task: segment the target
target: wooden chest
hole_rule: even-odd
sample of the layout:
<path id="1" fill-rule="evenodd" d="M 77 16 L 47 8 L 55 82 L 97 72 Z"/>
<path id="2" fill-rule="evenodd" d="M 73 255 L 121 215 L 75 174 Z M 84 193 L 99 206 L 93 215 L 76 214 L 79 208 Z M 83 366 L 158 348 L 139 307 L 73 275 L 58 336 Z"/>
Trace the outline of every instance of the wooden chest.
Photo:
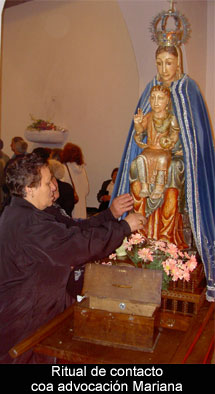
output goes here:
<path id="1" fill-rule="evenodd" d="M 77 339 L 108 345 L 149 351 L 153 351 L 157 338 L 156 321 L 158 308 L 161 302 L 162 271 L 157 271 L 120 266 L 112 266 L 93 264 L 87 264 L 85 272 L 83 292 L 86 298 L 81 303 L 77 303 L 74 308 L 74 335 Z"/>

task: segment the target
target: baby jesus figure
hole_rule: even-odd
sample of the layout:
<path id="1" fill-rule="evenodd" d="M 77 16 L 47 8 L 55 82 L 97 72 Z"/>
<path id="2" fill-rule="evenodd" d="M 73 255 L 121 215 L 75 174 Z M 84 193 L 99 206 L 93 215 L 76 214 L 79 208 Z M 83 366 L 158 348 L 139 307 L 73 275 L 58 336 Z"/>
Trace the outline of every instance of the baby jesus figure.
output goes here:
<path id="1" fill-rule="evenodd" d="M 152 199 L 158 199 L 162 197 L 167 180 L 169 167 L 170 167 L 172 155 L 171 151 L 175 145 L 179 138 L 179 127 L 176 118 L 171 111 L 171 98 L 169 88 L 161 85 L 156 85 L 151 89 L 150 98 L 150 103 L 152 111 L 145 115 L 140 108 L 135 116 L 134 114 L 134 123 L 135 133 L 134 138 L 136 142 L 143 150 L 139 156 L 135 159 L 136 163 L 138 176 L 141 186 L 140 197 L 149 197 Z M 142 142 L 143 137 L 143 133 L 147 133 L 147 143 Z M 153 185 L 150 189 L 149 185 Z"/>

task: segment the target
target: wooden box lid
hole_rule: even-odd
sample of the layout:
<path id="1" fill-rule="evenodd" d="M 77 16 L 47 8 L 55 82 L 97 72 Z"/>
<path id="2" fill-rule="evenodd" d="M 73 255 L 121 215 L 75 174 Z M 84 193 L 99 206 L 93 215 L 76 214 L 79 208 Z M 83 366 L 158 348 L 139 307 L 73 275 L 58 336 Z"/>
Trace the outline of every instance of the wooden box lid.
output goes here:
<path id="1" fill-rule="evenodd" d="M 120 300 L 127 300 L 142 303 L 150 303 L 159 306 L 161 301 L 162 272 L 158 270 L 145 269 L 123 266 L 112 266 L 88 263 L 85 270 L 84 283 L 82 294 L 89 297 L 91 296 L 96 297 L 108 298 Z"/>

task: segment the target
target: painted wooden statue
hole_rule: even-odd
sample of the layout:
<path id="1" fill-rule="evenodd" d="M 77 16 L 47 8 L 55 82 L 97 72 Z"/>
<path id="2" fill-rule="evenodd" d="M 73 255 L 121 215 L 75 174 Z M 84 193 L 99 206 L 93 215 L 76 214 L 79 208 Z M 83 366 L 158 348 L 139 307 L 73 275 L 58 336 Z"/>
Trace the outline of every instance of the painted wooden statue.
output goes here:
<path id="1" fill-rule="evenodd" d="M 135 210 L 144 212 L 148 219 L 148 228 L 146 236 L 153 239 L 163 239 L 174 243 L 181 249 L 186 248 L 183 231 L 183 214 L 187 212 L 195 243 L 204 266 L 207 283 L 207 298 L 210 302 L 215 300 L 215 184 L 215 155 L 210 122 L 205 104 L 197 84 L 186 74 L 182 73 L 182 66 L 180 45 L 188 40 L 189 32 L 189 24 L 185 17 L 175 10 L 173 4 L 168 11 L 160 13 L 153 20 L 151 29 L 152 33 L 152 38 L 158 45 L 156 52 L 157 75 L 146 87 L 138 102 L 136 111 L 137 117 L 133 119 L 122 157 L 112 197 L 128 192 L 133 193 L 135 200 Z M 160 190 L 160 196 L 155 187 L 156 175 L 153 184 L 148 179 L 149 193 L 148 197 L 138 175 L 139 167 L 135 164 L 139 159 L 139 164 L 147 163 L 146 156 L 142 154 L 143 146 L 138 146 L 135 126 L 135 121 L 143 115 L 147 120 L 147 114 L 152 113 L 152 103 L 150 99 L 151 91 L 154 86 L 164 86 L 169 88 L 171 92 L 172 111 L 177 120 L 179 128 L 178 139 L 171 151 L 171 162 L 167 164 L 168 172 Z M 167 19 L 172 17 L 175 24 L 175 29 L 167 30 Z M 148 144 L 147 132 L 143 137 L 142 143 Z M 139 186 L 135 186 L 135 181 L 139 181 Z M 153 189 L 158 193 L 153 195 Z"/>

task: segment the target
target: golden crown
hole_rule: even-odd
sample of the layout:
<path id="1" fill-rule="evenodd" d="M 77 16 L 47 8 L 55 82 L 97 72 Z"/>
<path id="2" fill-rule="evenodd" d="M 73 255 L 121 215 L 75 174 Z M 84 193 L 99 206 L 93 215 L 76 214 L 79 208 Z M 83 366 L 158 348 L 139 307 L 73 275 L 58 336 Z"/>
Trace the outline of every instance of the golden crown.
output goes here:
<path id="1" fill-rule="evenodd" d="M 187 42 L 190 36 L 190 25 L 186 17 L 179 12 L 174 9 L 174 1 L 170 0 L 171 5 L 169 10 L 160 12 L 153 20 L 151 23 L 150 30 L 152 34 L 152 40 L 160 46 L 179 46 L 182 44 Z"/>

